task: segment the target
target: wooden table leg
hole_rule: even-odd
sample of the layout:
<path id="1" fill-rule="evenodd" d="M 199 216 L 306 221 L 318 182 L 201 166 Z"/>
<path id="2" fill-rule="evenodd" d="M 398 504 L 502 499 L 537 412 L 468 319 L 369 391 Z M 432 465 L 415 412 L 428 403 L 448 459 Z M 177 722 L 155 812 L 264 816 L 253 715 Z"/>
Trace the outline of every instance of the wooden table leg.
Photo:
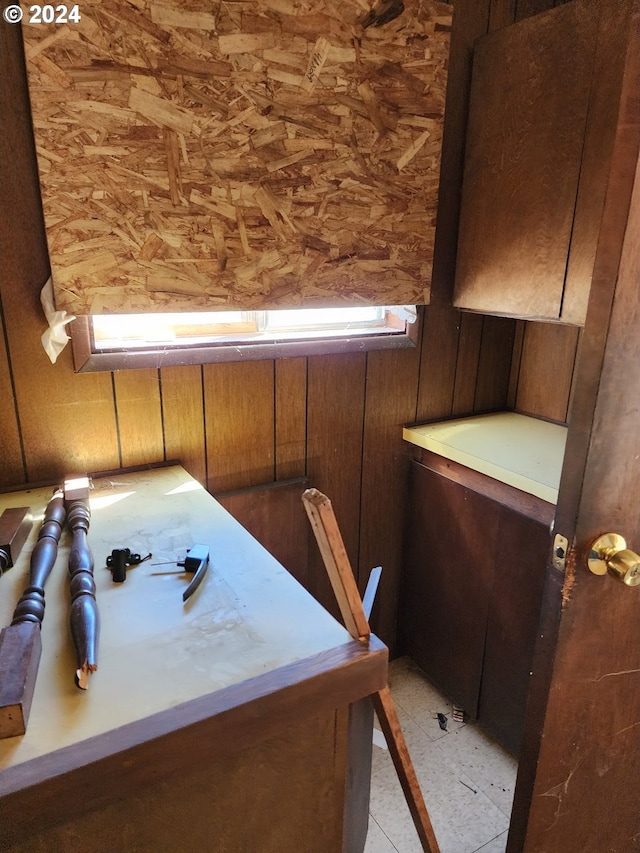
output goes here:
<path id="1" fill-rule="evenodd" d="M 45 610 L 44 586 L 54 564 L 58 550 L 58 545 L 66 515 L 62 491 L 57 490 L 47 506 L 36 544 L 31 555 L 29 581 L 14 611 L 12 623 L 0 633 L 0 739 L 25 734 L 41 655 L 41 625 Z"/>

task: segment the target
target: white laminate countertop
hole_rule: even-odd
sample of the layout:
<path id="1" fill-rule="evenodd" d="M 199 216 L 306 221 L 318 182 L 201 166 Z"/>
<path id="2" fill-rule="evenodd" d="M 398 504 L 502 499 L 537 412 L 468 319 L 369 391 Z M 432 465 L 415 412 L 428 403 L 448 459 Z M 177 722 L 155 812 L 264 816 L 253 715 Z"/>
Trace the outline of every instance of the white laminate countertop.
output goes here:
<path id="1" fill-rule="evenodd" d="M 90 498 L 92 516 L 88 539 L 94 558 L 100 626 L 98 666 L 86 692 L 77 689 L 73 680 L 76 664 L 69 629 L 69 593 L 67 575 L 70 535 L 64 530 L 55 564 L 45 587 L 46 612 L 42 628 L 42 655 L 26 735 L 0 740 L 0 795 L 4 770 L 233 685 L 350 642 L 349 633 L 180 466 L 95 479 Z M 0 628 L 9 625 L 16 602 L 25 587 L 30 559 L 51 487 L 0 494 L 0 512 L 10 506 L 31 506 L 35 524 L 15 565 L 0 578 Z M 181 595 L 191 576 L 177 573 L 176 559 L 197 542 L 210 546 L 209 571 L 193 596 L 184 605 Z M 127 547 L 143 556 L 151 551 L 152 558 L 128 570 L 125 583 L 114 584 L 104 561 L 115 547 Z"/>
<path id="2" fill-rule="evenodd" d="M 567 427 L 513 412 L 499 412 L 403 428 L 403 438 L 416 445 L 554 504 L 556 504 L 566 442 Z"/>

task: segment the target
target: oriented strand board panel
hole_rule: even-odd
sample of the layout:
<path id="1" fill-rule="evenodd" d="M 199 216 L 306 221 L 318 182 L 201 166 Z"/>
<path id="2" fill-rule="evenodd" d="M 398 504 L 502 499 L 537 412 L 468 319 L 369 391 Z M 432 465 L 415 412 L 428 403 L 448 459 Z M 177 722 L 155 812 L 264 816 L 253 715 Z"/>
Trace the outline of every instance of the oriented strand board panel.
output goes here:
<path id="1" fill-rule="evenodd" d="M 222 3 L 139 0 L 85 0 L 78 23 L 23 25 L 44 210 L 57 305 L 75 314 L 134 311 L 249 309 L 307 304 L 335 305 L 354 300 L 383 304 L 428 302 L 431 275 L 451 13 L 451 6 L 429 0 L 396 0 L 371 7 L 367 2 L 256 0 Z"/>

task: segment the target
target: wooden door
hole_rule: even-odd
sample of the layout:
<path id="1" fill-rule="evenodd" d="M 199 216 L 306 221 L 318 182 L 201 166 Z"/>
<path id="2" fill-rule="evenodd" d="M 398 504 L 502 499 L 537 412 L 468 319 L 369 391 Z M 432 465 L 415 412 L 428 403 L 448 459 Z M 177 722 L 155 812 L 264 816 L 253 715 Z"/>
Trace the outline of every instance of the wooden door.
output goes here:
<path id="1" fill-rule="evenodd" d="M 634 0 L 631 42 L 626 58 L 622 99 L 585 328 L 582 336 L 575 394 L 554 529 L 570 541 L 565 559 L 549 559 L 540 636 L 535 661 L 507 853 L 638 853 L 640 845 L 640 587 L 628 587 L 610 577 L 596 577 L 587 570 L 584 557 L 592 540 L 604 531 L 622 534 L 631 549 L 640 552 L 640 177 L 638 161 L 640 142 L 640 41 L 638 0 Z"/>
<path id="2" fill-rule="evenodd" d="M 477 719 L 490 595 L 494 573 L 493 567 L 500 507 L 494 500 L 414 460 L 410 470 L 405 559 L 399 626 L 402 647 L 435 684 L 473 719 Z"/>
<path id="3" fill-rule="evenodd" d="M 598 15 L 586 15 L 583 3 L 569 3 L 542 15 L 534 16 L 484 36 L 475 44 L 457 255 L 454 306 L 485 312 L 535 318 L 560 317 L 590 97 L 592 72 L 598 28 Z"/>
<path id="4" fill-rule="evenodd" d="M 553 5 L 553 0 L 533 3 L 518 2 L 517 17 L 529 15 L 511 26 L 498 26 L 499 15 L 492 17 L 492 31 L 475 41 L 455 275 L 454 306 L 472 310 L 535 319 L 559 319 L 565 323 L 584 324 L 614 137 L 626 46 L 630 29 L 628 14 L 634 0 L 572 0 L 536 15 L 533 8 Z M 502 6 L 503 15 L 508 4 L 492 0 L 491 9 Z"/>

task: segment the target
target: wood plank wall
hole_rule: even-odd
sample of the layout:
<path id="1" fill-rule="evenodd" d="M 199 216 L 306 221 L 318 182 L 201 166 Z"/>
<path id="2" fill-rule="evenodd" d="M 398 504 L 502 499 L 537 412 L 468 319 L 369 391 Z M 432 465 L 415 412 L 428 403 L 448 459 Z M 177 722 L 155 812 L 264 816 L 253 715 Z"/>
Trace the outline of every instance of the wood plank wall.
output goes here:
<path id="1" fill-rule="evenodd" d="M 0 425 L 0 488 L 57 478 L 71 470 L 102 470 L 176 459 L 213 493 L 302 476 L 330 496 L 361 588 L 375 564 L 385 567 L 371 624 L 394 652 L 397 594 L 409 450 L 400 437 L 402 424 L 511 406 L 527 412 L 562 421 L 566 416 L 578 335 L 574 329 L 464 314 L 446 305 L 452 282 L 472 42 L 490 26 L 507 24 L 529 5 L 511 0 L 459 0 L 455 12 L 434 282 L 434 301 L 421 318 L 421 339 L 417 349 L 253 362 L 76 375 L 68 349 L 51 366 L 39 342 L 44 325 L 38 294 L 49 273 L 19 27 L 0 27 L 2 134 L 2 162 L 0 391 L 4 400 Z M 313 544 L 306 584 L 322 602 L 336 612 L 324 570 Z"/>

